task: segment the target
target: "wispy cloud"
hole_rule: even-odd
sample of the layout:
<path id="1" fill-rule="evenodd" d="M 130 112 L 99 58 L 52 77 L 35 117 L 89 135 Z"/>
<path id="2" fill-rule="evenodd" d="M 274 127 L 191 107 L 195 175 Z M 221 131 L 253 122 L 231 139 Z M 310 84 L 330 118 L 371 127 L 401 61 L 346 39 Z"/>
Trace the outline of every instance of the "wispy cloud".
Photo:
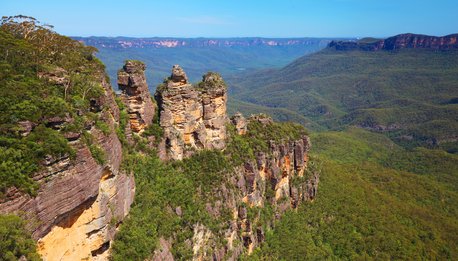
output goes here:
<path id="1" fill-rule="evenodd" d="M 187 16 L 185 17 L 177 17 L 177 19 L 181 22 L 189 23 L 193 24 L 210 25 L 230 25 L 234 23 L 232 22 L 227 19 L 219 17 L 211 16 Z"/>

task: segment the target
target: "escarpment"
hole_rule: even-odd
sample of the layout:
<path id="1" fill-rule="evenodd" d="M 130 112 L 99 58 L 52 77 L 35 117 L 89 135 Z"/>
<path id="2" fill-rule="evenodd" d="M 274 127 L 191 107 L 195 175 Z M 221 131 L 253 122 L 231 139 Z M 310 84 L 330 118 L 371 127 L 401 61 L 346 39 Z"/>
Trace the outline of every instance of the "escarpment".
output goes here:
<path id="1" fill-rule="evenodd" d="M 329 45 L 329 47 L 342 51 L 349 50 L 356 50 L 373 51 L 386 50 L 390 51 L 402 49 L 421 49 L 444 50 L 458 49 L 458 34 L 454 34 L 441 37 L 413 34 L 401 34 L 382 40 L 375 40 L 367 41 L 364 39 L 356 42 L 350 41 L 332 41 Z"/>
<path id="2" fill-rule="evenodd" d="M 103 87 L 103 93 L 90 101 L 90 107 L 91 115 L 97 116 L 97 124 L 94 120 L 86 122 L 83 130 L 66 131 L 68 125 L 76 120 L 69 115 L 65 117 L 56 117 L 47 119 L 47 124 L 54 129 L 62 132 L 75 152 L 74 156 L 66 154 L 59 158 L 48 156 L 44 159 L 40 170 L 33 175 L 33 179 L 39 186 L 37 194 L 33 196 L 25 193 L 13 187 L 8 189 L 5 197 L 0 200 L 0 213 L 16 213 L 28 221 L 28 228 L 32 233 L 33 238 L 38 241 L 38 251 L 44 260 L 63 260 L 102 259 L 106 258 L 117 227 L 127 214 L 134 197 L 135 187 L 133 175 L 123 172 L 120 167 L 123 156 L 121 144 L 114 130 L 119 123 L 119 109 L 116 104 L 113 91 L 106 79 L 103 71 L 93 71 L 94 83 Z M 22 133 L 25 138 L 36 125 L 30 124 L 30 131 Z"/>
<path id="3" fill-rule="evenodd" d="M 222 77 L 215 73 L 209 73 L 203 76 L 202 82 L 195 86 L 189 83 L 186 75 L 182 68 L 177 65 L 174 65 L 171 76 L 161 85 L 158 88 L 155 95 L 159 109 L 160 125 L 164 131 L 164 135 L 162 145 L 160 149 L 161 153 L 161 158 L 166 159 L 180 160 L 191 155 L 195 151 L 203 149 L 222 149 L 225 147 L 226 131 L 225 126 L 227 119 L 226 113 L 227 89 Z"/>

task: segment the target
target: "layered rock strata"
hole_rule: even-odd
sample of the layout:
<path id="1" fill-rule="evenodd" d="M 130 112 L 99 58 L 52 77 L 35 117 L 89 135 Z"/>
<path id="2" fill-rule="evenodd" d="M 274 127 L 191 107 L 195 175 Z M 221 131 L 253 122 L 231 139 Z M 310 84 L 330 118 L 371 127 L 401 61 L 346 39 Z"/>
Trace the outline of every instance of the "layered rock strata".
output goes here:
<path id="1" fill-rule="evenodd" d="M 120 96 L 122 101 L 126 105 L 129 116 L 129 120 L 130 130 L 136 133 L 141 133 L 147 127 L 152 124 L 155 113 L 155 107 L 151 98 L 145 76 L 146 65 L 139 61 L 128 60 L 118 74 L 117 80 L 119 88 L 122 92 Z"/>
<path id="2" fill-rule="evenodd" d="M 32 233 L 33 238 L 38 241 L 38 250 L 44 260 L 61 260 L 102 259 L 106 257 L 117 226 L 128 213 L 134 197 L 135 186 L 133 176 L 123 173 L 120 169 L 122 154 L 121 144 L 114 130 L 115 126 L 119 120 L 119 110 L 114 99 L 114 94 L 110 85 L 106 82 L 103 72 L 99 78 L 100 83 L 104 88 L 105 94 L 91 102 L 91 110 L 99 114 L 101 119 L 109 128 L 109 133 L 105 134 L 92 125 L 86 127 L 88 131 L 105 156 L 105 164 L 100 164 L 92 157 L 90 149 L 80 137 L 81 133 L 66 133 L 65 135 L 76 152 L 75 159 L 70 159 L 68 155 L 60 158 L 46 158 L 43 162 L 43 168 L 32 177 L 41 186 L 35 198 L 14 188 L 10 188 L 5 198 L 0 201 L 0 213 L 16 213 L 28 221 L 28 228 Z M 51 126 L 59 131 L 61 125 L 73 119 L 54 119 Z"/>
<path id="3" fill-rule="evenodd" d="M 226 131 L 225 125 L 227 121 L 226 111 L 227 93 L 227 89 L 222 77 L 215 73 L 208 73 L 203 76 L 203 81 L 196 86 L 189 83 L 185 73 L 178 65 L 173 66 L 171 75 L 157 90 L 155 96 L 159 107 L 160 125 L 164 131 L 163 143 L 160 150 L 163 159 L 167 159 L 180 160 L 191 155 L 194 151 L 204 149 L 222 149 L 225 147 Z"/>

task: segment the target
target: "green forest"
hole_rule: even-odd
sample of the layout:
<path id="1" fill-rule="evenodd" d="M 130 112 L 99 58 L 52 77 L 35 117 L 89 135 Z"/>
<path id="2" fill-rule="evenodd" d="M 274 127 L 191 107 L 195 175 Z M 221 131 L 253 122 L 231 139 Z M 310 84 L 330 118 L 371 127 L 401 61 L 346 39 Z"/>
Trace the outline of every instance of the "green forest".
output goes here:
<path id="1" fill-rule="evenodd" d="M 202 224 L 218 237 L 229 224 L 232 213 L 228 209 L 214 216 L 207 211 L 207 203 L 219 201 L 222 196 L 215 188 L 233 186 L 229 181 L 236 168 L 248 160 L 255 160 L 256 152 L 268 152 L 269 142 L 292 141 L 308 133 L 312 143 L 310 167 L 321 171 L 317 198 L 287 213 L 275 221 L 272 229 L 266 225 L 266 241 L 250 255 L 242 255 L 243 260 L 458 260 L 458 159 L 456 138 L 458 109 L 458 60 L 456 51 L 407 50 L 396 52 L 341 52 L 327 49 L 299 59 L 282 69 L 257 72 L 249 77 L 231 78 L 230 112 L 242 111 L 247 114 L 263 112 L 285 122 L 263 125 L 255 121 L 249 123 L 247 135 L 238 135 L 232 125 L 228 126 L 228 145 L 224 151 L 204 150 L 182 161 L 162 162 L 148 144 L 150 136 L 157 142 L 162 134 L 157 115 L 151 126 L 130 145 L 126 138 L 127 110 L 119 100 L 120 122 L 115 131 L 123 146 L 122 170 L 135 176 L 136 194 L 129 216 L 123 221 L 112 245 L 111 260 L 144 260 L 151 257 L 161 238 L 172 238 L 172 254 L 179 261 L 193 258 L 193 250 L 189 243 L 196 223 Z M 61 35 L 30 17 L 2 17 L 0 29 L 0 166 L 0 200 L 4 198 L 8 188 L 15 187 L 29 196 L 36 196 L 39 186 L 31 177 L 42 168 L 44 158 L 74 158 L 76 153 L 68 141 L 69 134 L 79 132 L 95 160 L 102 165 L 106 157 L 85 127 L 89 122 L 104 133 L 111 131 L 102 120 L 100 112 L 106 109 L 93 106 L 105 91 L 100 79 L 110 82 L 103 65 L 95 56 L 96 49 Z M 35 243 L 27 229 L 27 222 L 14 215 L 0 215 L 0 260 L 39 260 Z M 273 216 L 273 210 L 267 205 L 263 210 L 255 209 L 263 222 Z M 212 246 L 216 250 L 227 243 L 221 239 Z M 66 122 L 57 127 L 55 122 Z"/>
<path id="2" fill-rule="evenodd" d="M 419 146 L 442 149 L 452 153 L 457 151 L 456 131 L 458 127 L 458 106 L 456 101 L 458 96 L 458 52 L 454 50 L 404 49 L 396 51 L 339 51 L 329 48 L 316 53 L 302 57 L 281 69 L 249 73 L 227 79 L 233 94 L 233 105 L 242 105 L 242 110 L 248 112 L 259 109 L 272 112 L 273 119 L 297 119 L 311 130 L 337 130 L 349 126 L 356 126 L 369 130 L 383 133 L 402 146 L 412 148 Z"/>
<path id="3" fill-rule="evenodd" d="M 322 172 L 318 196 L 314 202 L 305 204 L 296 211 L 292 211 L 277 222 L 274 229 L 268 233 L 266 241 L 248 260 L 384 260 L 389 259 L 412 260 L 455 260 L 458 256 L 458 225 L 456 218 L 458 211 L 458 156 L 439 150 L 420 148 L 409 151 L 397 145 L 385 136 L 354 128 L 343 131 L 313 133 L 311 137 L 313 144 L 312 155 L 321 166 Z"/>

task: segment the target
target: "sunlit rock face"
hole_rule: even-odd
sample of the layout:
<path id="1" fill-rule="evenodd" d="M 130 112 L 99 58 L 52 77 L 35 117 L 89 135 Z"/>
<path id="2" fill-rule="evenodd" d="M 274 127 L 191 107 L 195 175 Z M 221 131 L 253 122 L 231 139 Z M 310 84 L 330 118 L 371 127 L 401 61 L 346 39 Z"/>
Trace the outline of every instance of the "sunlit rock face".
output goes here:
<path id="1" fill-rule="evenodd" d="M 95 160 L 87 144 L 82 139 L 82 133 L 66 133 L 65 136 L 75 151 L 75 158 L 65 155 L 59 158 L 46 157 L 42 163 L 42 168 L 32 177 L 40 186 L 36 196 L 31 196 L 20 191 L 15 188 L 9 188 L 4 198 L 0 199 L 0 214 L 9 213 L 14 213 L 27 220 L 27 229 L 31 232 L 34 239 L 38 241 L 38 251 L 44 260 L 89 260 L 106 259 L 117 227 L 128 213 L 134 197 L 135 187 L 133 175 L 119 170 L 123 156 L 121 144 L 115 131 L 115 126 L 119 124 L 119 109 L 116 104 L 113 92 L 103 73 L 93 72 L 104 89 L 104 94 L 97 99 L 91 100 L 91 111 L 100 114 L 100 118 L 108 127 L 109 131 L 105 133 L 98 129 L 93 123 L 89 123 L 85 129 L 93 138 L 93 143 L 98 145 L 104 156 L 104 162 L 100 163 Z M 70 115 L 66 117 L 49 119 L 54 129 L 60 130 L 62 125 L 73 120 Z M 26 130 L 35 126 L 24 123 Z"/>
<path id="2" fill-rule="evenodd" d="M 136 133 L 140 133 L 147 127 L 152 124 L 155 113 L 155 107 L 151 98 L 146 81 L 145 74 L 146 65 L 139 61 L 128 60 L 123 67 L 118 73 L 118 83 L 119 89 L 123 92 L 120 96 L 122 101 L 126 105 L 129 116 L 129 123 L 131 131 Z"/>
<path id="3" fill-rule="evenodd" d="M 114 236 L 119 223 L 127 214 L 133 200 L 135 184 L 133 178 L 123 174 L 114 175 L 111 171 L 107 169 L 103 173 L 102 177 L 100 181 L 98 194 L 96 198 L 92 198 L 75 209 L 70 213 L 55 226 L 51 230 L 47 235 L 38 240 L 38 251 L 44 260 L 106 260 L 109 255 L 109 249 L 111 244 L 111 240 Z"/>
<path id="4" fill-rule="evenodd" d="M 227 89 L 225 84 L 220 75 L 213 73 L 208 73 L 203 76 L 202 82 L 197 85 L 193 85 L 188 82 L 186 74 L 180 66 L 176 65 L 172 69 L 172 74 L 157 90 L 155 96 L 158 104 L 160 117 L 160 124 L 164 131 L 163 143 L 160 149 L 160 154 L 163 159 L 167 159 L 180 160 L 191 155 L 195 151 L 203 149 L 221 149 L 225 148 L 227 115 L 226 116 Z"/>

